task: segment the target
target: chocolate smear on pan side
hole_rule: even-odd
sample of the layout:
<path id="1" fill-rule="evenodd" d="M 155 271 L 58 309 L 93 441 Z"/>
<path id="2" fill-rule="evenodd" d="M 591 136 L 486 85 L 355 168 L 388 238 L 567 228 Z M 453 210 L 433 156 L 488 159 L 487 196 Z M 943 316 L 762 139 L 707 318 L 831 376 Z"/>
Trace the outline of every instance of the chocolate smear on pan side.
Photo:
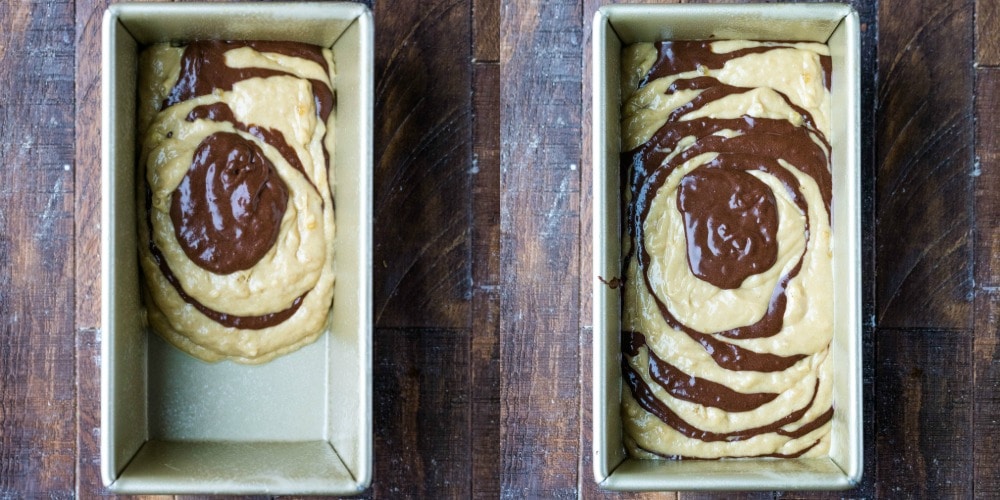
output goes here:
<path id="1" fill-rule="evenodd" d="M 195 151 L 193 162 L 178 188 L 172 194 L 170 212 L 178 242 L 189 259 L 203 269 L 219 274 L 227 274 L 252 268 L 275 245 L 289 198 L 287 187 L 259 146 L 235 133 L 219 132 L 206 137 Z M 218 90 L 231 90 L 235 83 L 251 78 L 265 78 L 291 74 L 283 71 L 264 68 L 233 68 L 225 65 L 225 52 L 246 46 L 263 53 L 274 53 L 313 61 L 329 72 L 329 67 L 320 47 L 296 42 L 248 41 L 195 41 L 185 47 L 178 81 L 162 104 L 163 108 Z M 283 310 L 256 316 L 238 316 L 218 311 L 204 305 L 186 292 L 153 239 L 151 192 L 147 183 L 146 198 L 146 223 L 149 230 L 149 250 L 160 271 L 182 299 L 219 324 L 234 328 L 256 330 L 278 325 L 296 313 L 309 291 L 296 298 Z M 240 122 L 225 102 L 196 106 L 186 117 L 187 122 L 201 119 L 230 122 L 236 128 L 270 145 L 315 188 L 295 150 L 289 145 L 280 131 Z M 333 109 L 335 96 L 327 83 L 310 79 L 317 116 L 325 123 Z M 323 152 L 328 165 L 330 155 L 323 146 Z"/>
<path id="2" fill-rule="evenodd" d="M 801 127 L 784 120 L 744 116 L 733 119 L 697 118 L 682 120 L 684 116 L 726 96 L 754 90 L 725 84 L 710 75 L 677 79 L 666 89 L 666 95 L 687 89 L 701 91 L 695 98 L 671 112 L 666 121 L 645 144 L 621 154 L 622 186 L 629 191 L 623 210 L 625 236 L 631 243 L 622 261 L 626 269 L 633 256 L 636 260 L 640 283 L 654 300 L 659 313 L 669 327 L 683 332 L 703 346 L 718 366 L 730 371 L 779 372 L 808 357 L 804 354 L 783 356 L 753 351 L 723 340 L 765 338 L 780 333 L 787 304 L 785 287 L 801 270 L 806 249 L 774 287 L 764 316 L 752 324 L 717 332 L 701 332 L 681 322 L 654 291 L 650 277 L 651 257 L 646 248 L 644 224 L 656 195 L 672 172 L 692 158 L 707 152 L 718 156 L 684 176 L 677 189 L 676 208 L 683 218 L 688 265 L 693 275 L 721 289 L 738 289 L 746 278 L 770 269 L 777 260 L 778 213 L 772 188 L 748 172 L 759 171 L 778 179 L 793 204 L 807 217 L 803 237 L 808 245 L 810 234 L 807 201 L 795 176 L 778 162 L 779 157 L 816 181 L 829 220 L 832 203 L 832 181 L 828 157 L 829 141 L 817 128 L 811 114 L 782 95 L 784 102 L 803 117 Z M 628 359 L 646 354 L 650 379 L 675 398 L 732 412 L 750 411 L 778 398 L 776 393 L 740 393 L 721 384 L 689 375 L 651 351 L 642 332 L 622 331 L 622 376 L 636 402 L 645 410 L 689 438 L 705 441 L 739 441 L 772 432 L 795 440 L 831 421 L 833 407 L 791 431 L 783 428 L 801 420 L 813 405 L 819 386 L 818 379 L 808 404 L 763 426 L 726 433 L 708 432 L 685 420 L 662 402 Z M 752 47 L 725 53 L 712 53 L 710 41 L 656 42 L 657 59 L 638 87 L 657 79 L 702 68 L 721 69 L 730 59 L 787 47 L 781 44 Z M 817 446 L 817 441 L 791 454 L 770 453 L 754 457 L 793 458 Z M 820 56 L 826 88 L 830 89 L 830 56 Z M 695 137 L 695 143 L 668 160 L 684 137 Z M 733 138 L 715 134 L 724 129 L 738 132 Z M 648 451 L 664 458 L 692 458 Z"/>

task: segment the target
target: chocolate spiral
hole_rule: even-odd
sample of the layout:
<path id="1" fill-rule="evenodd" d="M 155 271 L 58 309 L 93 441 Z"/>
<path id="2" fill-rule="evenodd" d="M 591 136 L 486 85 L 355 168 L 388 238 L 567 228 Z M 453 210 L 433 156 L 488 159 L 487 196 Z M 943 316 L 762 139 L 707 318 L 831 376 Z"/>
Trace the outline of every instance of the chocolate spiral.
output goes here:
<path id="1" fill-rule="evenodd" d="M 194 160 L 185 176 L 173 194 L 170 213 L 174 223 L 175 234 L 187 256 L 201 267 L 214 273 L 227 274 L 253 267 L 274 244 L 278 237 L 281 220 L 285 212 L 288 196 L 287 188 L 259 147 L 236 134 L 220 132 L 206 137 L 195 151 Z"/>
<path id="2" fill-rule="evenodd" d="M 779 92 L 786 105 L 800 115 L 801 125 L 786 120 L 745 115 L 733 119 L 691 114 L 727 96 L 748 93 L 756 89 L 731 85 L 705 73 L 720 68 L 733 59 L 788 47 L 784 44 L 765 44 L 723 53 L 713 52 L 710 41 L 676 42 L 665 41 L 656 43 L 657 59 L 639 83 L 640 88 L 660 78 L 688 73 L 674 80 L 664 91 L 667 96 L 683 91 L 698 91 L 697 95 L 670 112 L 665 122 L 645 143 L 621 155 L 622 184 L 625 190 L 624 227 L 626 241 L 623 275 L 627 276 L 630 263 L 635 263 L 638 283 L 631 284 L 652 298 L 666 326 L 683 333 L 702 346 L 718 367 L 729 371 L 776 372 L 786 370 L 807 357 L 807 353 L 784 356 L 755 351 L 727 340 L 763 339 L 783 332 L 783 319 L 788 303 L 786 287 L 801 271 L 810 239 L 809 203 L 795 174 L 783 165 L 789 164 L 816 181 L 828 220 L 833 199 L 829 157 L 830 143 L 817 126 L 813 115 Z M 802 238 L 807 244 L 775 282 L 764 316 L 752 323 L 720 331 L 700 331 L 685 323 L 671 311 L 672 298 L 659 295 L 650 275 L 654 258 L 646 243 L 647 222 L 653 202 L 675 170 L 707 152 L 713 157 L 679 178 L 675 208 L 683 220 L 686 261 L 693 276 L 722 290 L 738 289 L 749 278 L 773 268 L 778 260 L 779 211 L 773 189 L 750 172 L 759 172 L 775 178 L 784 190 L 783 194 L 806 218 Z M 646 361 L 648 379 L 661 387 L 670 397 L 730 412 L 752 411 L 778 398 L 778 393 L 742 393 L 712 381 L 692 375 L 654 353 L 642 331 L 622 331 L 622 374 L 636 404 L 676 431 L 693 440 L 735 442 L 772 432 L 795 440 L 831 421 L 832 407 L 790 432 L 783 427 L 800 421 L 814 405 L 820 384 L 818 379 L 808 404 L 761 426 L 729 432 L 709 432 L 682 418 L 657 397 L 635 364 L 640 357 Z M 827 90 L 830 84 L 830 56 L 819 56 Z M 759 456 L 799 456 L 815 444 L 795 454 L 768 454 Z"/>
<path id="3" fill-rule="evenodd" d="M 676 206 L 683 215 L 685 223 L 688 261 L 692 272 L 701 279 L 724 289 L 737 289 L 746 278 L 769 268 L 776 263 L 778 251 L 776 237 L 778 220 L 775 196 L 762 181 L 744 171 L 715 168 L 705 168 L 691 173 L 682 178 Z"/>

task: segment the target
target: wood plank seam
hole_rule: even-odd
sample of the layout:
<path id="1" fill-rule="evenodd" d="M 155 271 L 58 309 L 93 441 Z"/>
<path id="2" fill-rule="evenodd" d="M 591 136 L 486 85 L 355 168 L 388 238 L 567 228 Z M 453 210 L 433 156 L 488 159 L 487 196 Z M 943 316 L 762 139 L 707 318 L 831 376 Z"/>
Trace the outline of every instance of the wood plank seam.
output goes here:
<path id="1" fill-rule="evenodd" d="M 1000 101 L 1000 70 L 977 62 L 975 73 L 975 104 L 976 118 L 974 187 L 976 212 L 974 230 L 975 322 L 973 358 L 973 386 L 974 390 L 972 431 L 975 436 L 995 436 L 1000 430 L 996 417 L 1000 412 L 1000 399 L 996 393 L 1000 383 L 1000 305 L 1000 206 L 997 195 L 1000 190 L 1000 121 L 996 117 L 997 105 Z M 972 495 L 976 498 L 992 498 L 1000 495 L 1000 472 L 996 465 L 1000 453 L 987 439 L 977 439 L 974 445 L 974 453 Z M 981 3 L 977 2 L 977 48 L 983 40 L 979 15 Z M 992 43 L 1000 39 L 993 30 Z M 977 50 L 977 57 L 983 55 L 985 51 Z M 993 21 L 1000 22 L 1000 15 Z M 1000 9 L 994 5 L 997 14 Z"/>
<path id="2" fill-rule="evenodd" d="M 469 432 L 472 454 L 469 466 L 470 493 L 475 498 L 494 498 L 500 494 L 499 479 L 500 468 L 496 460 L 500 443 L 499 419 L 500 405 L 498 388 L 500 376 L 499 369 L 499 273 L 499 216 L 500 204 L 499 117 L 500 111 L 499 62 L 474 62 L 473 67 L 473 127 L 472 198 L 470 206 L 473 229 L 470 233 L 470 260 L 472 267 L 472 294 L 469 379 L 472 387 Z"/>

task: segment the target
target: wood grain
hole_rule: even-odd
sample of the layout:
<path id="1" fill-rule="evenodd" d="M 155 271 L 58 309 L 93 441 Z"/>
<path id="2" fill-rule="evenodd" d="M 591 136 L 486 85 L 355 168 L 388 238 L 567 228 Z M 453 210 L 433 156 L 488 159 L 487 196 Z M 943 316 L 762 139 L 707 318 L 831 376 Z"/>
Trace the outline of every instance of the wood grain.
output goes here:
<path id="1" fill-rule="evenodd" d="M 876 333 L 876 282 L 874 278 L 880 270 L 876 252 L 877 225 L 876 182 L 878 169 L 877 156 L 877 122 L 880 109 L 877 103 L 879 88 L 878 72 L 881 62 L 878 49 L 881 26 L 881 16 L 876 2 L 864 1 L 851 1 L 859 15 L 861 42 L 861 83 L 860 119 L 861 123 L 861 199 L 862 333 L 862 366 L 863 446 L 864 461 L 861 482 L 856 488 L 842 493 L 845 498 L 875 498 L 880 459 L 877 448 L 876 428 L 879 423 L 877 409 L 877 395 L 881 389 L 878 368 Z"/>
<path id="2" fill-rule="evenodd" d="M 375 10 L 376 33 L 374 227 L 374 308 L 377 327 L 467 327 L 470 313 L 471 285 L 469 260 L 471 125 L 471 47 L 453 44 L 455 40 L 470 40 L 471 33 L 470 5 L 460 0 L 438 0 L 427 2 L 401 2 Z"/>
<path id="3" fill-rule="evenodd" d="M 876 122 L 878 110 L 877 102 L 879 58 L 878 51 L 879 27 L 879 13 L 874 1 L 856 0 L 851 3 L 859 14 L 861 42 L 860 88 L 861 92 L 860 112 L 861 132 L 860 136 L 861 148 L 861 237 L 862 253 L 862 323 L 866 326 L 865 334 L 870 335 L 876 323 L 876 282 L 873 278 L 876 274 L 877 265 L 875 245 L 876 235 L 876 181 L 878 169 L 876 139 Z M 875 366 L 865 357 L 865 367 Z M 865 355 L 871 354 L 865 350 Z"/>
<path id="4" fill-rule="evenodd" d="M 973 439 L 970 424 L 972 417 L 972 336 L 970 330 L 880 330 L 877 336 L 878 366 L 877 425 L 878 478 L 876 496 L 880 498 L 972 498 Z"/>
<path id="5" fill-rule="evenodd" d="M 972 431 L 974 442 L 973 498 L 1000 498 L 1000 449 L 996 445 L 995 437 L 1000 435 L 1000 370 L 1000 290 L 993 289 L 979 294 L 976 303 L 976 324 L 973 355 L 975 384 Z"/>
<path id="6" fill-rule="evenodd" d="M 881 391 L 881 380 L 878 361 L 875 328 L 871 325 L 865 325 L 863 329 L 862 350 L 863 432 L 863 450 L 864 456 L 862 481 L 856 488 L 844 495 L 856 498 L 874 498 L 879 478 L 877 472 L 881 462 L 877 446 L 877 430 L 880 423 L 879 418 L 877 394 Z"/>
<path id="7" fill-rule="evenodd" d="M 973 125 L 972 114 L 973 70 L 968 61 L 972 60 L 973 4 L 969 0 L 944 3 L 935 0 L 909 1 L 890 0 L 879 2 L 879 57 L 876 127 L 877 186 L 876 257 L 879 267 L 876 278 L 876 304 L 879 326 L 890 327 L 972 328 L 971 220 L 972 210 L 971 188 Z"/>
<path id="8" fill-rule="evenodd" d="M 976 64 L 982 66 L 1000 66 L 1000 37 L 997 30 L 1000 25 L 1000 3 L 995 0 L 976 0 L 975 5 L 976 29 Z"/>
<path id="9" fill-rule="evenodd" d="M 105 0 L 76 0 L 75 24 L 76 92 L 76 139 L 75 144 L 76 172 L 76 193 L 74 208 L 76 235 L 76 288 L 76 326 L 82 329 L 99 328 L 101 320 L 101 148 L 101 18 L 109 2 Z"/>
<path id="10" fill-rule="evenodd" d="M 579 211 L 580 221 L 579 259 L 579 307 L 577 311 L 579 328 L 579 362 L 580 396 L 579 446 L 580 454 L 577 472 L 580 498 L 595 498 L 630 497 L 601 489 L 595 481 L 593 458 L 593 347 L 593 292 L 591 286 L 591 277 L 593 273 L 593 206 L 592 181 L 594 167 L 592 137 L 594 126 L 592 118 L 593 82 L 592 76 L 594 61 L 590 55 L 593 51 L 593 31 L 590 27 L 595 11 L 604 3 L 597 0 L 583 0 L 583 9 L 581 23 L 584 28 L 583 63 L 581 74 L 581 151 L 579 167 L 581 182 Z M 658 498 L 676 498 L 676 494 L 654 495 Z M 642 498 L 637 494 L 632 498 Z"/>
<path id="11" fill-rule="evenodd" d="M 498 459 L 500 444 L 500 401 L 499 397 L 500 375 L 500 237 L 499 224 L 500 202 L 500 84 L 499 80 L 500 68 L 498 63 L 475 63 L 474 68 L 473 106 L 474 112 L 472 211 L 472 266 L 473 286 L 470 365 L 471 397 L 472 497 L 477 498 L 496 498 L 500 492 L 500 464 Z"/>
<path id="12" fill-rule="evenodd" d="M 433 329 L 424 330 L 408 329 L 402 330 L 376 329 L 374 374 L 375 454 L 377 458 L 373 486 L 374 497 L 383 498 L 416 497 L 427 498 L 464 498 L 470 495 L 471 450 L 470 443 L 470 401 L 468 331 Z"/>
<path id="13" fill-rule="evenodd" d="M 975 281 L 978 287 L 1000 287 L 1000 194 L 1000 123 L 1000 68 L 981 68 L 976 71 L 977 78 L 976 91 L 976 115 L 977 131 L 976 138 L 975 197 L 975 230 L 976 234 L 975 259 Z"/>
<path id="14" fill-rule="evenodd" d="M 472 188 L 473 202 L 472 206 L 473 216 L 472 241 L 473 255 L 472 270 L 474 285 L 477 290 L 496 290 L 501 279 L 500 256 L 500 212 L 501 202 L 499 189 L 501 172 L 500 157 L 500 66 L 496 63 L 477 63 L 474 67 L 473 105 L 475 111 L 473 160 L 471 169 L 473 177 Z"/>
<path id="15" fill-rule="evenodd" d="M 100 234 L 101 160 L 101 17 L 108 2 L 103 0 L 77 0 L 75 15 L 75 65 L 76 81 L 75 92 L 76 112 L 75 171 L 76 193 L 74 207 L 76 243 L 75 253 L 76 257 L 75 280 L 76 302 L 75 306 L 76 326 L 82 329 L 98 328 L 100 324 Z"/>
<path id="16" fill-rule="evenodd" d="M 81 328 L 76 331 L 76 348 L 77 352 L 76 367 L 77 391 L 76 409 L 78 417 L 75 433 L 77 446 L 76 465 L 76 479 L 75 492 L 80 496 L 103 495 L 110 494 L 103 484 L 100 471 L 100 448 L 101 426 L 100 399 L 100 348 L 101 330 L 96 328 Z"/>
<path id="17" fill-rule="evenodd" d="M 978 164 L 975 181 L 975 238 L 976 314 L 974 348 L 974 368 L 975 384 L 973 434 L 977 437 L 975 441 L 974 494 L 977 498 L 1000 498 L 1000 451 L 992 440 L 984 437 L 1000 435 L 1000 421 L 996 418 L 1000 413 L 1000 196 L 1000 118 L 996 115 L 1000 105 L 1000 68 L 979 68 L 977 72 L 976 113 L 977 122 L 976 155 Z"/>
<path id="18" fill-rule="evenodd" d="M 476 62 L 498 62 L 500 57 L 500 40 L 499 36 L 500 18 L 500 1 L 494 0 L 473 0 L 472 4 L 473 12 L 473 57 Z M 499 127 L 495 130 L 499 131 Z"/>
<path id="19" fill-rule="evenodd" d="M 0 157 L 4 166 L 0 170 L 0 498 L 70 497 L 75 485 L 76 427 L 73 332 L 73 95 L 73 6 L 70 1 L 0 3 L 0 76 Z"/>
<path id="20" fill-rule="evenodd" d="M 76 465 L 76 493 L 86 495 L 109 494 L 103 486 L 100 471 L 100 306 L 100 239 L 101 157 L 100 153 L 101 73 L 101 18 L 107 2 L 95 0 L 77 0 L 75 12 L 75 62 L 76 84 L 75 95 L 76 109 L 75 120 L 76 130 L 75 153 L 76 194 L 74 206 L 75 228 L 75 289 L 76 293 L 75 314 L 76 376 L 77 390 L 76 411 L 78 418 L 76 433 L 77 448 Z"/>
<path id="21" fill-rule="evenodd" d="M 581 68 L 581 4 L 570 0 L 537 2 L 518 0 L 506 3 L 501 22 L 501 205 L 501 262 L 505 270 L 501 284 L 501 477 L 501 498 L 570 498 L 578 495 L 579 419 L 579 273 L 579 195 Z"/>

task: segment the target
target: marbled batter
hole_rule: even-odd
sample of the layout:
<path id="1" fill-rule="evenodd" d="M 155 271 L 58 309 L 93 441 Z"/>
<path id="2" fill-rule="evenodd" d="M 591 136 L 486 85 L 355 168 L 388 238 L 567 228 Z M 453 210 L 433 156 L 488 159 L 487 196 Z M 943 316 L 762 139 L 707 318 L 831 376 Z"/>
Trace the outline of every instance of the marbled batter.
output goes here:
<path id="1" fill-rule="evenodd" d="M 326 327 L 334 293 L 334 204 L 331 193 L 330 160 L 333 149 L 334 67 L 330 50 L 291 42 L 234 42 L 204 41 L 178 47 L 165 43 L 147 48 L 140 57 L 138 117 L 140 148 L 138 193 L 140 260 L 144 276 L 147 316 L 154 330 L 174 345 L 205 361 L 229 359 L 245 363 L 262 363 L 314 341 Z"/>
<path id="2" fill-rule="evenodd" d="M 833 321 L 831 218 L 829 51 L 825 44 L 731 41 L 635 44 L 623 50 L 622 159 L 624 208 L 623 409 L 626 446 L 632 455 L 644 458 L 792 457 L 828 454 L 832 399 L 830 345 Z"/>

